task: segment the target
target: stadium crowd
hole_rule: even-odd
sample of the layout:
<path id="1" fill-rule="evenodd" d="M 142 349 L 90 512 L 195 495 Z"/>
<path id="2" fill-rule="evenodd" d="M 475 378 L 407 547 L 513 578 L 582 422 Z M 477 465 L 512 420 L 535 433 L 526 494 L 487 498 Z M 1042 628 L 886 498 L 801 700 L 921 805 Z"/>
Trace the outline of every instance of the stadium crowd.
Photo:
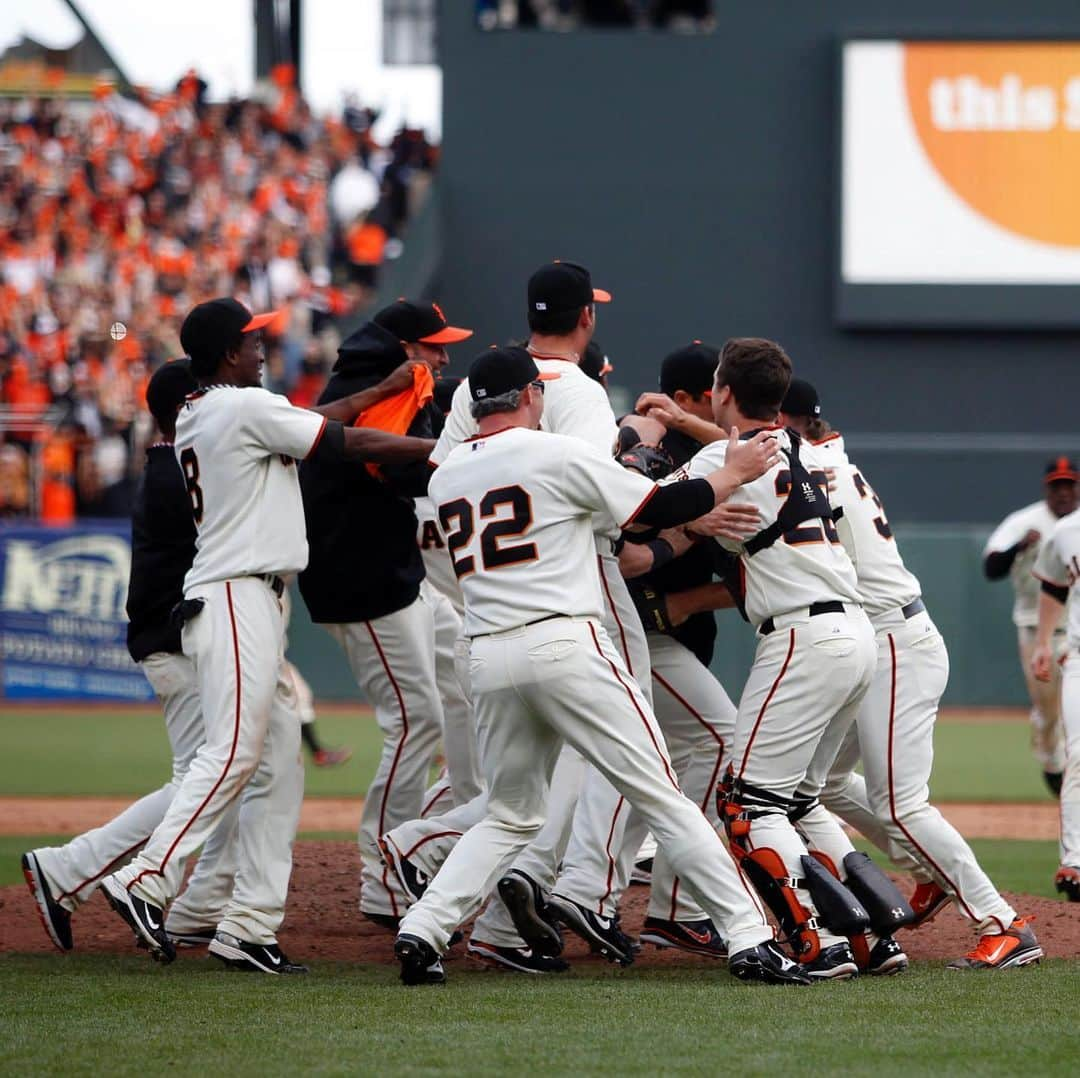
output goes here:
<path id="1" fill-rule="evenodd" d="M 377 114 L 350 101 L 339 115 L 318 119 L 294 86 L 291 70 L 276 70 L 273 89 L 259 99 L 209 103 L 199 76 L 190 71 L 171 93 L 122 97 L 103 84 L 93 101 L 15 100 L 0 102 L 0 517 L 36 516 L 60 524 L 81 516 L 127 516 L 148 435 L 142 403 L 148 378 L 161 363 L 180 354 L 179 325 L 189 308 L 212 295 L 232 294 L 255 310 L 282 309 L 267 341 L 267 373 L 272 386 L 302 405 L 318 395 L 338 343 L 335 321 L 369 304 L 380 266 L 398 241 L 419 177 L 434 169 L 437 153 L 420 131 L 404 129 L 385 147 L 372 137 Z"/>

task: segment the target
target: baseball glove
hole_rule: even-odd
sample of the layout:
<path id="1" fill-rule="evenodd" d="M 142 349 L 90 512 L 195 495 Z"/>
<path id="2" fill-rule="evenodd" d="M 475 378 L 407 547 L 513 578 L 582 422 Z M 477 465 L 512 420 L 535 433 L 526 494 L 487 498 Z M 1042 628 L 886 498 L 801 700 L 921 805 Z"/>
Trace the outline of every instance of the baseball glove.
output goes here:
<path id="1" fill-rule="evenodd" d="M 640 583 L 636 581 L 628 581 L 630 593 L 635 606 L 646 632 L 654 632 L 664 634 L 669 634 L 676 628 L 671 621 L 667 607 L 666 595 L 647 583 Z"/>
<path id="2" fill-rule="evenodd" d="M 639 445 L 632 448 L 623 450 L 616 458 L 617 462 L 625 467 L 638 472 L 654 482 L 669 474 L 675 467 L 672 457 L 662 447 Z"/>

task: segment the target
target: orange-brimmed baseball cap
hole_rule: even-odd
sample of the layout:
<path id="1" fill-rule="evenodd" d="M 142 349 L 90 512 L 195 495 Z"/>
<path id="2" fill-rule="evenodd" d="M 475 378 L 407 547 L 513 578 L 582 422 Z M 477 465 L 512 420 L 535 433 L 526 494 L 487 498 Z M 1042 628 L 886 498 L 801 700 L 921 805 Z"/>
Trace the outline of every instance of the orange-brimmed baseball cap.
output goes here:
<path id="1" fill-rule="evenodd" d="M 241 332 L 246 333 L 261 329 L 266 326 L 279 316 L 280 311 L 276 310 L 251 316 L 248 322 L 242 327 Z"/>
<path id="2" fill-rule="evenodd" d="M 1080 475 L 1075 462 L 1063 455 L 1055 458 L 1048 463 L 1045 470 L 1044 482 L 1049 483 L 1061 481 L 1075 482 L 1080 481 Z"/>
<path id="3" fill-rule="evenodd" d="M 610 292 L 593 286 L 590 273 L 585 267 L 575 263 L 557 260 L 536 270 L 528 281 L 528 304 L 530 312 L 555 312 L 570 311 L 596 303 L 606 303 L 612 300 Z"/>
<path id="4" fill-rule="evenodd" d="M 396 302 L 374 314 L 373 321 L 396 336 L 401 341 L 440 345 L 456 343 L 466 340 L 473 335 L 473 330 L 450 325 L 438 303 L 417 302 L 399 298 Z"/>

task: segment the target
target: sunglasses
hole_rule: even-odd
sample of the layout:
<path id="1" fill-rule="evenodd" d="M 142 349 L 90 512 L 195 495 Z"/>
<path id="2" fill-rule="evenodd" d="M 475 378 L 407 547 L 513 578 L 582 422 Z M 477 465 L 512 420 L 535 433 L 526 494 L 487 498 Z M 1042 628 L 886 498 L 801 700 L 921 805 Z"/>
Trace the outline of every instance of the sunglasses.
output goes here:
<path id="1" fill-rule="evenodd" d="M 530 382 L 530 386 L 534 389 L 538 391 L 542 396 L 545 391 L 545 387 L 544 382 L 539 380 Z"/>

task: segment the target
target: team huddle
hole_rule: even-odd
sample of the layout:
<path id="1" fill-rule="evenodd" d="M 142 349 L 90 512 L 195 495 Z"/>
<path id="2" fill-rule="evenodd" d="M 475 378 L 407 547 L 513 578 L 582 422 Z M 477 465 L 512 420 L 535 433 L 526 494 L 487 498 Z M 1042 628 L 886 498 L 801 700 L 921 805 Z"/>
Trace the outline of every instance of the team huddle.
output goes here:
<path id="1" fill-rule="evenodd" d="M 229 966 L 273 974 L 306 972 L 278 946 L 303 791 L 298 695 L 285 658 L 285 579 L 295 573 L 310 615 L 339 643 L 383 733 L 383 753 L 359 823 L 361 915 L 393 932 L 404 984 L 442 983 L 444 954 L 471 921 L 467 952 L 501 968 L 543 975 L 564 971 L 563 932 L 571 931 L 612 962 L 631 964 L 642 942 L 725 960 L 735 978 L 781 985 L 899 973 L 907 966 L 900 929 L 925 924 L 950 902 L 970 922 L 976 942 L 950 969 L 1005 969 L 1037 962 L 1044 954 L 1028 922 L 1000 895 L 963 838 L 928 801 L 934 722 L 948 676 L 948 652 L 893 536 L 882 502 L 778 344 L 758 337 L 730 339 L 720 351 L 696 341 L 663 360 L 658 389 L 617 422 L 603 384 L 610 366 L 593 341 L 597 306 L 612 300 L 580 265 L 556 261 L 528 280 L 528 341 L 481 352 L 460 382 L 440 377 L 449 346 L 470 337 L 434 304 L 397 301 L 347 338 L 318 408 L 303 410 L 260 388 L 263 316 L 227 299 L 198 305 L 185 320 L 181 340 L 188 357 L 156 372 L 147 396 L 163 440 L 150 450 L 135 517 L 129 643 L 163 704 L 175 761 L 172 783 L 67 846 L 27 852 L 22 867 L 49 936 L 62 950 L 73 947 L 71 915 L 98 887 L 156 960 L 171 962 L 178 946 L 204 946 Z M 1036 571 L 1044 580 L 1032 660 L 1037 677 L 1049 677 L 1049 641 L 1078 572 L 1069 515 L 1044 545 Z M 736 703 L 711 673 L 718 609 L 756 633 L 755 661 Z M 648 914 L 638 943 L 621 929 L 618 904 L 653 843 Z M 917 882 L 906 898 L 871 858 L 854 848 L 843 821 Z M 1062 810 L 1076 832 L 1077 797 L 1066 760 Z M 1080 882 L 1080 847 L 1063 848 L 1061 872 Z M 447 765 L 432 787 L 427 780 L 440 745 Z M 202 851 L 183 891 L 184 862 Z M 1068 643 L 1080 644 L 1074 603 Z"/>

